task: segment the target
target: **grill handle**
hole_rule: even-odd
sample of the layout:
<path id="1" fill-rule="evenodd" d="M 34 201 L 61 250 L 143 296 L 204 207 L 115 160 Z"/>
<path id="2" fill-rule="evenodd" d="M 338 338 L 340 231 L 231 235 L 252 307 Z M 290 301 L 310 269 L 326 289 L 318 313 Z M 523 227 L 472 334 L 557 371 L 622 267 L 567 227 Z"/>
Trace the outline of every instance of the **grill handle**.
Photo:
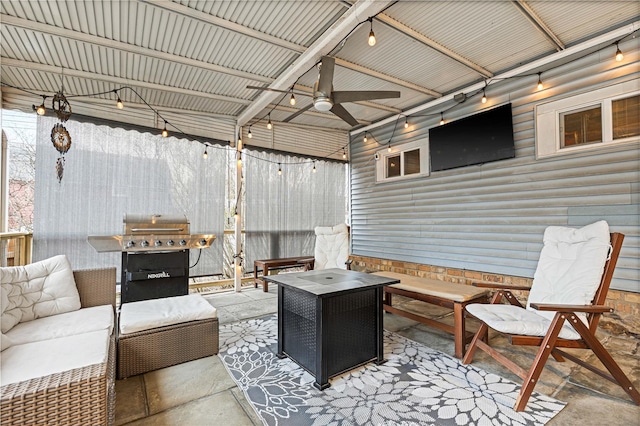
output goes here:
<path id="1" fill-rule="evenodd" d="M 134 232 L 164 232 L 168 231 L 175 232 L 181 232 L 185 229 L 183 228 L 132 228 L 131 231 Z"/>
<path id="2" fill-rule="evenodd" d="M 185 271 L 181 268 L 170 268 L 172 269 L 156 270 L 147 270 L 131 272 L 126 272 L 126 277 L 127 281 L 138 281 L 160 279 L 168 278 L 181 277 L 185 276 Z"/>

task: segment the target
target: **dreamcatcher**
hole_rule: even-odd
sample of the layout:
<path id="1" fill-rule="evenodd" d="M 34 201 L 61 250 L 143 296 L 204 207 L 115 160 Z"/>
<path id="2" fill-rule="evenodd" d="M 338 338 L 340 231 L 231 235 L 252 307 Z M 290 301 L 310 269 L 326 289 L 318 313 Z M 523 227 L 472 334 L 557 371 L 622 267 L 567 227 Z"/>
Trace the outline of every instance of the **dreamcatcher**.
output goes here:
<path id="1" fill-rule="evenodd" d="M 63 88 L 61 91 L 57 92 L 53 98 L 52 108 L 61 122 L 54 125 L 51 132 L 51 140 L 55 148 L 61 155 L 56 162 L 56 174 L 59 182 L 61 182 L 63 176 L 65 160 L 64 155 L 71 147 L 71 137 L 68 131 L 61 123 L 67 121 L 72 114 L 70 105 L 63 93 Z"/>

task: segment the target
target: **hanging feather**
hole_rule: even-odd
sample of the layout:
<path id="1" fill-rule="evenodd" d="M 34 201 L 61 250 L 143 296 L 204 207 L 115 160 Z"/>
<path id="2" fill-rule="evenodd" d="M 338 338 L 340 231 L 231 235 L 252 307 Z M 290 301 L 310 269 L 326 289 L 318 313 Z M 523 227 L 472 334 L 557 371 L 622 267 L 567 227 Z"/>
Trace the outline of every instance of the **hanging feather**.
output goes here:
<path id="1" fill-rule="evenodd" d="M 64 169 L 65 158 L 60 156 L 57 160 L 55 168 L 56 168 L 56 174 L 59 182 L 60 184 L 63 177 Z"/>

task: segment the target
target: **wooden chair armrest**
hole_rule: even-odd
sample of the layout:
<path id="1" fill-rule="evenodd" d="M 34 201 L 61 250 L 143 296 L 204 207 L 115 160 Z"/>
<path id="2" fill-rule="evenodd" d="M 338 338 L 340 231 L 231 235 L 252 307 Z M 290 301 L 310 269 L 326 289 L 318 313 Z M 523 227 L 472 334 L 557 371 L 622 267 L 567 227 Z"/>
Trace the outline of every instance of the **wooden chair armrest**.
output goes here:
<path id="1" fill-rule="evenodd" d="M 536 310 L 547 311 L 557 311 L 574 312 L 597 313 L 602 313 L 613 312 L 613 308 L 607 306 L 601 305 L 571 305 L 553 304 L 531 303 L 530 306 Z"/>
<path id="2" fill-rule="evenodd" d="M 472 283 L 471 285 L 476 287 L 483 288 L 489 288 L 507 290 L 519 290 L 528 291 L 532 288 L 525 286 L 511 285 L 496 283 Z"/>
<path id="3" fill-rule="evenodd" d="M 111 304 L 115 310 L 116 304 L 116 268 L 104 268 L 98 269 L 77 270 L 73 271 L 74 277 L 80 298 L 82 308 Z"/>

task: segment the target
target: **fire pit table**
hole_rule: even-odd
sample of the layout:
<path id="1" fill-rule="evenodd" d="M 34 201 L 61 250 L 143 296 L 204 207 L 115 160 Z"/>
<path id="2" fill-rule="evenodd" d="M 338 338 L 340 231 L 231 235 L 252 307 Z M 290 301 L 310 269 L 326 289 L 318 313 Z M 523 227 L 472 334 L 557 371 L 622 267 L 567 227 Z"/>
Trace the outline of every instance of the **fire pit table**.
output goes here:
<path id="1" fill-rule="evenodd" d="M 264 276 L 265 280 L 278 285 L 278 358 L 289 357 L 315 377 L 314 387 L 322 390 L 330 386 L 328 379 L 356 367 L 374 361 L 378 364 L 384 363 L 383 350 L 383 310 L 382 306 L 384 286 L 401 282 L 396 279 L 348 270 L 336 269 L 328 269 L 269 276 Z"/>

